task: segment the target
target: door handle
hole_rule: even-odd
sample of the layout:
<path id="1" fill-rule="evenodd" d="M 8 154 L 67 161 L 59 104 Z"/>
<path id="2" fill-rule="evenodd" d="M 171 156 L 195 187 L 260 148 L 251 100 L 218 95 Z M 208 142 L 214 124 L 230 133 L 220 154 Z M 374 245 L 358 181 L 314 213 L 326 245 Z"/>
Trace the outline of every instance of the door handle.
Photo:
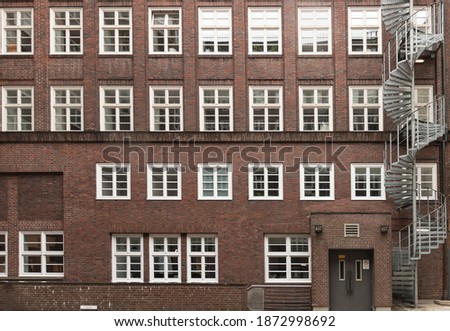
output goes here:
<path id="1" fill-rule="evenodd" d="M 349 271 L 347 275 L 347 292 L 352 292 L 353 290 L 353 275 L 351 271 Z"/>

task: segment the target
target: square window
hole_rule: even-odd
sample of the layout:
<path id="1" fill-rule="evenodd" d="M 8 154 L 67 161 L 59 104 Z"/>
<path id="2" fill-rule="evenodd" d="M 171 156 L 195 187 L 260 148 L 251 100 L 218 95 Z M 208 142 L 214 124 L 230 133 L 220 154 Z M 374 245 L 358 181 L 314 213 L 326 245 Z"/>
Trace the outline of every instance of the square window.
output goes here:
<path id="1" fill-rule="evenodd" d="M 283 200 L 283 168 L 281 164 L 255 164 L 253 165 L 249 165 L 249 200 Z"/>
<path id="2" fill-rule="evenodd" d="M 226 164 L 198 164 L 198 200 L 232 200 L 232 165 Z"/>
<path id="3" fill-rule="evenodd" d="M 300 200 L 334 200 L 334 164 L 321 164 L 317 165 L 309 164 L 301 164 L 300 169 Z"/>
<path id="4" fill-rule="evenodd" d="M 148 190 L 147 199 L 152 200 L 181 200 L 181 166 L 178 164 L 148 164 Z"/>
<path id="5" fill-rule="evenodd" d="M 34 118 L 33 91 L 33 87 L 3 87 L 3 100 L 2 104 L 3 114 L 3 131 L 34 131 Z"/>
<path id="6" fill-rule="evenodd" d="M 352 188 L 351 192 L 352 196 L 352 200 L 385 200 L 384 175 L 384 166 L 381 164 L 351 164 L 351 182 Z"/>
<path id="7" fill-rule="evenodd" d="M 126 164 L 97 164 L 97 199 L 130 200 L 130 165 Z"/>

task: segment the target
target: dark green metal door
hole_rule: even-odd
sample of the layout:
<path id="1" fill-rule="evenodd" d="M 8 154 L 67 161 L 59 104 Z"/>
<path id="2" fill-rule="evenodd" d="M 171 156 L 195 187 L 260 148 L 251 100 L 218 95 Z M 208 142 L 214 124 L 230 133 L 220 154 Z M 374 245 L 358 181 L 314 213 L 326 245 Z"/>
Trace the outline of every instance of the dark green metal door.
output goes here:
<path id="1" fill-rule="evenodd" d="M 330 309 L 341 311 L 363 311 L 372 309 L 372 271 L 373 267 L 372 262 L 372 251 L 366 250 L 331 250 L 329 254 L 330 272 Z"/>

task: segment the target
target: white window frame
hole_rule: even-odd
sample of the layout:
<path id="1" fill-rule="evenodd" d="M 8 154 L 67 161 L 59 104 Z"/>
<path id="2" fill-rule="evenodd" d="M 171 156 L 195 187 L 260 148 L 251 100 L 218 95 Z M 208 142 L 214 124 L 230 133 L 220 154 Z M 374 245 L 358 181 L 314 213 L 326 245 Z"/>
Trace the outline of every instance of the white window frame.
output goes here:
<path id="1" fill-rule="evenodd" d="M 14 87 L 3 87 L 2 92 L 2 127 L 3 131 L 7 131 L 14 132 L 22 131 L 27 132 L 34 131 L 34 87 L 28 86 L 18 86 Z M 7 121 L 7 107 L 17 108 L 17 130 L 8 130 Z M 21 128 L 23 123 L 22 118 L 23 117 L 22 112 L 22 108 L 31 108 L 31 130 L 24 130 Z M 17 91 L 18 104 L 7 104 L 7 91 L 11 91 L 9 90 L 13 90 Z M 20 94 L 22 90 L 31 90 L 31 103 L 22 103 L 22 97 Z"/>
<path id="2" fill-rule="evenodd" d="M 334 118 L 333 117 L 334 110 L 333 109 L 333 90 L 332 86 L 299 86 L 299 94 L 300 122 L 299 127 L 300 131 L 306 131 L 310 132 L 315 131 L 333 131 Z M 304 116 L 305 116 L 304 112 L 305 108 L 314 109 L 314 130 L 306 130 L 304 127 L 305 123 Z M 328 124 L 323 123 L 319 123 L 319 109 L 323 109 L 328 107 Z M 313 99 L 314 97 L 313 103 L 304 103 L 304 92 L 311 89 L 314 93 Z M 328 103 L 320 103 L 318 92 L 321 91 L 328 91 Z"/>
<path id="3" fill-rule="evenodd" d="M 350 131 L 359 132 L 376 132 L 383 131 L 384 125 L 383 103 L 382 86 L 350 86 L 349 89 L 349 119 Z M 355 122 L 354 119 L 354 108 L 364 109 L 364 130 L 355 130 L 354 127 Z M 367 111 L 371 109 L 378 109 L 378 130 L 369 130 L 369 116 Z M 355 104 L 353 101 L 353 94 L 355 90 L 364 90 L 364 103 L 360 104 Z M 378 90 L 378 103 L 368 103 L 368 96 L 367 92 L 370 90 Z"/>
<path id="4" fill-rule="evenodd" d="M 147 165 L 147 200 L 182 200 L 182 172 L 180 164 L 170 164 L 152 163 Z M 162 181 L 163 189 L 162 187 L 163 196 L 158 196 L 153 194 L 153 183 L 154 185 L 153 176 L 153 172 L 155 168 L 162 170 L 163 182 Z M 167 174 L 168 169 L 175 169 L 177 173 L 177 196 L 169 196 L 168 193 L 168 172 Z"/>
<path id="5" fill-rule="evenodd" d="M 128 132 L 134 130 L 134 126 L 133 93 L 133 87 L 129 86 L 100 86 L 100 127 L 101 131 L 115 132 L 116 131 Z M 106 129 L 106 119 L 105 108 L 115 108 L 115 113 L 114 115 L 115 119 L 115 129 L 112 130 Z M 130 119 L 130 128 L 127 130 L 123 130 L 120 128 L 121 124 L 127 124 L 126 123 L 121 123 L 120 108 L 128 108 L 130 113 L 129 115 Z M 105 91 L 115 91 L 115 103 L 105 103 Z M 123 90 L 129 90 L 129 103 L 120 103 L 120 98 L 119 93 Z"/>
<path id="6" fill-rule="evenodd" d="M 278 235 L 266 235 L 264 239 L 265 255 L 265 283 L 310 283 L 312 275 L 311 258 L 311 237 L 303 235 L 295 234 L 290 234 L 282 235 L 276 234 Z M 269 278 L 269 261 L 270 257 L 286 257 L 286 278 Z M 298 257 L 308 258 L 308 278 L 292 278 L 292 265 L 291 258 L 295 258 Z M 296 237 L 304 239 L 304 238 L 308 239 L 308 252 L 291 252 L 291 239 Z M 285 243 L 286 247 L 286 251 L 282 252 L 269 252 L 269 238 L 282 238 L 286 239 Z"/>
<path id="7" fill-rule="evenodd" d="M 363 164 L 351 164 L 351 200 L 385 200 L 386 198 L 385 187 L 384 182 L 385 184 L 385 174 L 384 165 L 379 163 Z M 370 180 L 370 172 L 366 171 L 371 168 L 380 168 L 380 181 L 381 179 L 380 188 L 380 196 L 369 196 L 370 186 L 371 181 Z M 355 186 L 356 182 L 355 174 L 356 176 L 355 168 L 365 168 L 366 170 L 365 178 L 366 186 L 366 196 L 356 196 L 356 190 Z"/>
<path id="8" fill-rule="evenodd" d="M 274 132 L 283 131 L 284 127 L 283 96 L 283 88 L 280 86 L 250 86 L 249 91 L 249 115 L 249 119 L 250 131 L 258 131 L 262 132 L 266 131 L 270 131 Z M 279 122 L 279 126 L 278 130 L 270 130 L 269 127 L 270 123 L 269 122 L 269 108 L 271 109 L 275 108 L 279 109 L 278 116 Z M 255 109 L 264 109 L 264 130 L 255 130 L 254 125 L 255 127 Z M 264 91 L 264 103 L 254 103 L 254 93 L 256 90 L 260 90 Z M 279 103 L 269 103 L 268 100 L 269 99 L 268 92 L 271 91 L 278 91 L 278 95 Z"/>
<path id="9" fill-rule="evenodd" d="M 299 55 L 332 55 L 332 26 L 331 7 L 298 7 L 298 31 Z M 314 33 L 312 45 L 313 49 L 312 51 L 303 51 L 303 41 L 302 43 L 303 32 L 310 32 Z M 328 41 L 327 45 L 328 51 L 318 51 L 318 31 L 326 31 L 325 34 L 327 35 Z M 328 21 L 326 25 L 321 25 L 317 23 L 317 15 L 320 13 L 326 13 Z M 302 13 L 308 14 L 308 20 L 312 21 L 312 25 L 303 25 L 302 18 Z"/>
<path id="10" fill-rule="evenodd" d="M 422 194 L 422 190 L 420 189 L 417 191 L 419 200 L 433 200 L 433 201 L 437 199 L 436 194 L 438 188 L 437 171 L 437 164 L 435 163 L 416 163 L 416 173 L 417 177 L 416 181 L 419 185 L 423 185 L 423 181 L 422 172 L 424 168 L 430 168 L 431 170 L 431 187 L 432 191 L 430 196 L 424 195 Z M 425 183 L 429 185 L 429 182 Z"/>
<path id="11" fill-rule="evenodd" d="M 334 164 L 300 164 L 300 200 L 335 200 L 335 191 L 334 168 Z M 326 168 L 330 169 L 329 174 L 329 196 L 320 196 L 320 179 L 321 175 L 319 169 L 323 169 L 321 168 Z M 306 188 L 305 185 L 306 184 L 305 177 L 305 168 L 315 168 L 314 179 L 314 196 L 307 196 L 305 193 Z"/>
<path id="12" fill-rule="evenodd" d="M 133 37 L 132 20 L 133 22 L 132 7 L 100 7 L 99 10 L 99 51 L 100 54 L 117 55 L 128 55 L 133 54 Z M 119 39 L 120 39 L 119 32 L 121 30 L 129 30 L 129 37 L 129 51 L 121 51 L 119 48 L 120 44 Z M 110 30 L 114 31 L 114 51 L 109 51 L 105 50 L 105 42 L 104 42 L 106 30 Z M 119 18 L 118 17 L 119 12 L 129 12 L 129 24 L 123 25 L 118 23 Z M 104 25 L 104 14 L 107 12 L 114 12 L 114 25 Z"/>
<path id="13" fill-rule="evenodd" d="M 83 86 L 51 86 L 51 130 L 54 131 L 74 131 L 78 132 L 83 131 L 84 127 L 83 96 Z M 56 109 L 65 110 L 66 127 L 64 130 L 60 130 L 56 128 Z M 80 130 L 75 130 L 71 129 L 72 121 L 72 117 L 71 110 L 79 110 L 80 114 Z M 56 103 L 56 91 L 66 91 L 66 103 Z M 70 91 L 74 91 L 76 90 L 80 92 L 80 103 L 71 103 Z"/>
<path id="14" fill-rule="evenodd" d="M 54 8 L 50 8 L 50 54 L 69 55 L 83 54 L 83 9 L 79 7 L 65 8 L 56 7 Z M 70 48 L 71 31 L 79 31 L 80 35 L 80 51 L 71 51 Z M 66 51 L 56 51 L 56 31 L 65 31 L 65 43 Z M 70 13 L 75 13 L 75 12 L 79 13 L 80 17 L 80 25 L 70 25 Z M 66 24 L 64 25 L 56 25 L 56 13 L 61 13 L 59 12 L 64 12 L 66 16 L 65 18 Z"/>
<path id="15" fill-rule="evenodd" d="M 1 53 L 5 55 L 30 55 L 34 54 L 34 8 L 0 8 L 1 26 L 2 28 L 0 33 L 2 37 L 1 38 L 2 47 L 1 48 Z M 6 19 L 7 13 L 16 13 L 16 20 L 18 15 L 21 16 L 25 12 L 29 12 L 31 15 L 31 25 L 23 25 L 21 24 L 12 26 L 7 26 Z M 18 33 L 23 30 L 30 30 L 31 50 L 24 52 L 18 49 L 22 47 L 22 39 Z M 16 46 L 15 51 L 8 51 L 7 36 L 6 30 L 12 30 L 16 32 L 16 44 L 12 44 Z"/>
<path id="16" fill-rule="evenodd" d="M 200 86 L 200 131 L 233 131 L 233 86 Z M 219 110 L 224 108 L 228 109 L 229 130 L 220 130 L 220 117 Z M 212 110 L 214 111 L 215 129 L 213 130 L 207 130 L 205 120 L 205 109 Z M 205 91 L 214 91 L 214 103 L 205 103 Z M 228 91 L 229 103 L 220 103 L 219 91 Z"/>
<path id="17" fill-rule="evenodd" d="M 232 168 L 232 164 L 220 164 L 222 163 L 211 164 L 205 163 L 207 164 L 198 164 L 198 200 L 232 200 Z M 208 168 L 212 170 L 211 176 L 213 177 L 213 188 L 211 189 L 213 192 L 213 196 L 205 196 L 203 188 L 204 181 L 203 179 L 205 168 Z M 228 191 L 226 196 L 222 196 L 218 195 L 219 187 L 218 189 L 219 184 L 218 177 L 219 176 L 218 171 L 219 167 L 221 169 L 226 169 L 227 183 Z"/>
<path id="18" fill-rule="evenodd" d="M 64 271 L 61 273 L 51 273 L 46 271 L 47 263 L 46 258 L 50 256 L 53 257 L 62 257 L 63 261 L 62 265 L 65 270 L 64 247 L 64 233 L 61 231 L 24 231 L 19 233 L 19 245 L 20 257 L 19 276 L 24 277 L 24 276 L 39 277 L 64 277 Z M 47 251 L 46 246 L 47 242 L 46 237 L 48 235 L 63 235 L 63 251 Z M 37 273 L 31 272 L 26 272 L 24 267 L 25 261 L 25 256 L 29 256 L 40 257 L 41 261 L 40 265 L 41 267 L 41 272 Z M 28 235 L 40 235 L 40 241 L 39 243 L 41 248 L 39 251 L 35 250 L 31 251 L 25 251 L 24 248 L 25 241 L 24 236 Z"/>
<path id="19" fill-rule="evenodd" d="M 4 242 L 0 241 L 0 243 L 4 244 L 5 248 L 4 250 L 0 250 L 0 257 L 4 257 L 4 272 L 0 272 L 0 277 L 6 277 L 8 274 L 8 233 L 5 231 L 0 231 L 0 235 L 3 236 L 4 236 Z"/>
<path id="20" fill-rule="evenodd" d="M 198 10 L 198 17 L 199 43 L 198 41 L 200 55 L 228 55 L 232 54 L 232 42 L 233 38 L 232 31 L 232 13 L 231 8 L 227 7 L 200 7 Z M 213 50 L 211 51 L 204 49 L 204 34 L 206 30 L 212 31 L 213 35 Z M 228 51 L 219 51 L 219 33 L 224 31 L 227 32 L 228 42 Z M 217 24 L 217 17 L 218 13 L 228 13 L 228 25 L 221 25 Z M 204 14 L 208 12 L 213 12 L 214 16 L 214 20 L 215 24 L 211 25 L 205 25 L 203 19 L 204 21 Z"/>
<path id="21" fill-rule="evenodd" d="M 348 51 L 350 55 L 377 55 L 382 53 L 382 30 L 381 7 L 348 7 Z M 353 51 L 352 36 L 352 30 L 363 30 L 363 51 Z M 368 51 L 367 44 L 367 37 L 366 32 L 376 30 L 377 30 L 377 52 Z M 378 21 L 377 25 L 369 25 L 365 23 L 367 16 L 367 12 L 374 12 L 376 11 L 378 15 Z M 363 18 L 362 16 L 363 23 L 360 25 L 352 25 L 352 12 L 363 12 Z"/>
<path id="22" fill-rule="evenodd" d="M 428 105 L 428 108 L 425 114 L 427 122 L 432 123 L 436 122 L 435 121 L 434 116 L 433 101 L 434 103 L 433 92 L 433 86 L 431 85 L 415 85 L 415 91 L 414 95 L 415 101 L 414 103 L 416 112 L 415 113 L 415 118 L 421 120 L 419 121 L 423 121 L 423 117 L 422 114 L 424 113 L 419 111 L 419 109 L 424 107 Z M 424 103 L 419 101 L 419 91 L 426 91 L 428 95 L 428 102 Z M 419 117 L 419 112 L 420 112 L 420 116 Z"/>
<path id="23" fill-rule="evenodd" d="M 187 238 L 187 283 L 218 283 L 219 264 L 218 247 L 218 239 L 217 235 L 200 234 L 202 235 L 188 235 Z M 192 278 L 192 273 L 191 257 L 201 257 L 201 278 Z M 215 268 L 214 270 L 215 274 L 214 278 L 205 278 L 206 267 L 206 263 L 205 259 L 208 257 L 215 257 Z M 191 243 L 193 238 L 201 238 L 201 252 L 195 252 L 191 251 Z M 205 238 L 214 238 L 215 252 L 209 252 L 205 251 Z"/>
<path id="24" fill-rule="evenodd" d="M 149 7 L 149 54 L 182 54 L 182 13 L 181 8 L 177 7 Z M 170 25 L 167 21 L 167 16 L 165 19 L 165 23 L 162 25 L 155 25 L 153 22 L 153 15 L 157 12 L 162 12 L 166 13 L 173 12 L 177 12 L 179 19 L 179 25 Z M 153 39 L 155 30 L 164 30 L 164 51 L 154 51 L 154 41 Z M 169 30 L 178 30 L 178 42 L 179 40 L 178 48 L 178 52 L 175 48 L 170 48 L 168 43 L 169 35 Z"/>
<path id="25" fill-rule="evenodd" d="M 160 132 L 167 131 L 172 131 L 174 132 L 183 131 L 183 88 L 180 86 L 150 86 L 150 131 L 156 131 Z M 179 122 L 180 130 L 171 130 L 169 126 L 174 125 L 170 123 L 171 114 L 170 116 L 170 109 L 179 109 Z M 156 109 L 164 110 L 165 130 L 160 130 L 156 128 L 155 113 Z M 164 91 L 165 95 L 165 103 L 155 103 L 155 91 Z M 179 91 L 179 103 L 170 103 L 169 91 Z"/>
<path id="26" fill-rule="evenodd" d="M 111 241 L 112 243 L 112 282 L 138 283 L 142 283 L 144 279 L 144 257 L 143 253 L 144 249 L 143 240 L 143 236 L 140 234 L 114 234 Z M 127 278 L 118 278 L 116 273 L 117 271 L 117 257 L 126 257 L 126 268 Z M 135 278 L 131 277 L 131 257 L 140 257 L 140 270 L 141 278 Z M 126 252 L 118 252 L 116 244 L 117 242 L 117 238 L 126 238 Z M 136 239 L 140 239 L 140 252 L 133 252 L 131 249 L 131 245 L 130 238 Z"/>
<path id="27" fill-rule="evenodd" d="M 281 7 L 248 7 L 248 49 L 249 55 L 282 55 L 282 20 Z M 269 25 L 265 24 L 259 25 L 253 25 L 252 23 L 253 15 L 257 12 L 264 12 L 264 21 L 267 21 L 266 12 L 276 12 L 278 16 L 278 24 L 274 25 Z M 277 30 L 278 51 L 269 51 L 268 38 L 267 30 Z M 263 51 L 253 51 L 253 38 L 256 31 L 262 31 L 264 36 L 263 37 Z"/>
<path id="28" fill-rule="evenodd" d="M 165 235 L 150 235 L 149 242 L 149 255 L 150 263 L 149 261 L 150 271 L 150 283 L 181 283 L 181 275 L 182 271 L 181 258 L 181 239 L 180 235 L 174 235 L 169 234 Z M 155 277 L 154 272 L 154 257 L 163 257 L 164 261 L 163 264 L 163 268 L 164 278 L 159 278 Z M 169 258 L 177 257 L 178 277 L 172 278 L 168 276 L 169 270 Z M 155 239 L 163 239 L 164 243 L 163 242 L 164 250 L 162 251 L 154 251 L 154 245 Z M 177 239 L 177 251 L 168 251 L 168 239 Z"/>
<path id="29" fill-rule="evenodd" d="M 274 164 L 261 163 L 257 164 L 249 164 L 248 168 L 249 188 L 249 200 L 283 200 L 283 164 Z M 268 168 L 278 168 L 278 192 L 279 192 L 278 196 L 269 196 L 268 183 Z M 255 168 L 263 168 L 264 170 L 263 176 L 264 180 L 263 184 L 264 196 L 258 196 L 254 194 L 254 172 Z"/>
<path id="30" fill-rule="evenodd" d="M 127 200 L 131 199 L 131 178 L 130 171 L 131 173 L 131 168 L 130 164 L 119 164 L 105 163 L 96 164 L 96 181 L 97 193 L 96 200 Z M 117 193 L 117 170 L 120 168 L 126 168 L 127 184 L 127 196 L 119 196 Z M 102 177 L 103 172 L 101 170 L 105 168 L 112 168 L 111 174 L 112 178 L 112 196 L 103 195 L 102 190 L 102 186 L 103 182 Z"/>

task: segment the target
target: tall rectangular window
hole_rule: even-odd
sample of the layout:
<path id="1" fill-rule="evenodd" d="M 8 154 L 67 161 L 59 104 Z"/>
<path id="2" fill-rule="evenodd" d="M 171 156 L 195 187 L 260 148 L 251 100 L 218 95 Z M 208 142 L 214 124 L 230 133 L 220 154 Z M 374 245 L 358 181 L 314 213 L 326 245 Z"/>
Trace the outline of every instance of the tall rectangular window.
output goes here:
<path id="1" fill-rule="evenodd" d="M 51 54 L 82 54 L 82 39 L 83 33 L 82 8 L 51 8 L 50 13 L 51 27 L 50 31 L 51 37 Z"/>
<path id="2" fill-rule="evenodd" d="M 181 166 L 178 164 L 148 164 L 148 186 L 147 199 L 156 200 L 180 200 L 182 195 L 181 190 Z"/>
<path id="3" fill-rule="evenodd" d="M 2 54 L 33 54 L 33 9 L 29 8 L 17 9 L 5 9 L 5 8 L 0 11 L 2 18 L 1 27 L 2 25 Z"/>
<path id="4" fill-rule="evenodd" d="M 132 87 L 107 87 L 105 86 L 100 88 L 101 112 L 101 131 L 133 131 L 133 91 Z"/>
<path id="5" fill-rule="evenodd" d="M 299 87 L 300 103 L 300 131 L 333 131 L 333 118 L 332 95 L 332 87 Z"/>
<path id="6" fill-rule="evenodd" d="M 7 263 L 7 249 L 8 245 L 7 240 L 7 233 L 5 232 L 0 232 L 0 277 L 3 276 L 7 276 L 8 273 L 7 268 L 8 264 Z"/>
<path id="7" fill-rule="evenodd" d="M 182 32 L 181 26 L 182 22 L 181 15 L 181 9 L 177 8 L 149 8 L 149 25 L 150 29 L 149 34 L 149 46 L 150 44 L 149 53 L 152 54 L 181 54 L 182 52 L 181 44 Z"/>
<path id="8" fill-rule="evenodd" d="M 424 123 L 422 122 L 431 123 L 435 121 L 434 117 L 433 100 L 433 86 L 421 86 L 415 85 L 415 91 L 414 95 L 415 99 L 415 110 L 416 108 L 415 116 L 419 121 L 419 123 Z"/>
<path id="9" fill-rule="evenodd" d="M 253 165 L 249 165 L 249 200 L 283 200 L 283 169 L 282 164 L 255 164 Z"/>
<path id="10" fill-rule="evenodd" d="M 303 283 L 311 281 L 311 242 L 310 237 L 298 235 L 267 235 L 265 238 L 265 281 L 268 283 Z"/>
<path id="11" fill-rule="evenodd" d="M 175 235 L 159 236 L 150 236 L 150 282 L 156 282 L 167 283 L 174 282 L 178 283 L 181 282 L 181 241 L 180 236 Z"/>
<path id="12" fill-rule="evenodd" d="M 33 87 L 4 87 L 3 90 L 3 131 L 34 131 L 33 108 Z"/>
<path id="13" fill-rule="evenodd" d="M 350 131 L 383 131 L 383 126 L 382 97 L 381 87 L 350 87 Z"/>
<path id="14" fill-rule="evenodd" d="M 331 54 L 331 8 L 299 8 L 299 54 Z"/>
<path id="15" fill-rule="evenodd" d="M 232 35 L 231 28 L 232 24 L 231 13 L 231 8 L 199 8 L 199 54 L 232 54 Z"/>
<path id="16" fill-rule="evenodd" d="M 352 187 L 351 192 L 352 200 L 385 200 L 384 177 L 384 166 L 381 164 L 351 164 L 351 185 Z"/>
<path id="17" fill-rule="evenodd" d="M 250 131 L 283 131 L 283 110 L 282 103 L 283 105 L 282 87 L 250 87 Z"/>
<path id="18" fill-rule="evenodd" d="M 328 164 L 316 165 L 310 164 L 301 164 L 300 171 L 300 198 L 303 200 L 334 200 L 334 164 Z"/>
<path id="19" fill-rule="evenodd" d="M 354 7 L 349 9 L 349 39 L 349 54 L 381 54 L 381 23 L 381 12 L 379 7 L 374 8 L 364 8 Z"/>
<path id="20" fill-rule="evenodd" d="M 437 165 L 434 163 L 417 163 L 416 168 L 417 183 L 419 186 L 418 193 L 418 198 L 421 200 L 436 200 L 437 184 Z"/>
<path id="21" fill-rule="evenodd" d="M 20 232 L 20 276 L 64 276 L 64 240 L 62 232 Z"/>
<path id="22" fill-rule="evenodd" d="M 151 131 L 183 131 L 183 104 L 182 87 L 177 87 L 150 87 L 150 121 Z"/>
<path id="23" fill-rule="evenodd" d="M 198 164 L 198 200 L 232 200 L 232 164 Z"/>
<path id="24" fill-rule="evenodd" d="M 281 9 L 273 7 L 271 8 L 264 8 L 254 7 L 249 9 L 248 15 L 249 37 L 249 54 L 282 54 L 282 38 Z"/>
<path id="25" fill-rule="evenodd" d="M 97 176 L 97 199 L 113 199 L 117 200 L 130 199 L 130 164 L 97 164 L 96 168 Z"/>
<path id="26" fill-rule="evenodd" d="M 51 127 L 52 131 L 83 131 L 83 96 L 82 87 L 51 87 Z"/>
<path id="27" fill-rule="evenodd" d="M 200 87 L 200 126 L 202 131 L 233 131 L 233 112 L 232 87 Z"/>
<path id="28" fill-rule="evenodd" d="M 189 235 L 187 238 L 187 283 L 218 283 L 218 238 L 214 235 Z"/>
<path id="29" fill-rule="evenodd" d="M 100 54 L 132 54 L 132 12 L 131 8 L 127 8 L 100 8 L 100 34 L 99 38 L 100 44 Z"/>
<path id="30" fill-rule="evenodd" d="M 131 235 L 125 234 L 123 235 L 113 235 L 112 240 L 112 254 L 113 258 L 112 267 L 112 282 L 143 282 L 143 239 L 142 235 Z"/>

